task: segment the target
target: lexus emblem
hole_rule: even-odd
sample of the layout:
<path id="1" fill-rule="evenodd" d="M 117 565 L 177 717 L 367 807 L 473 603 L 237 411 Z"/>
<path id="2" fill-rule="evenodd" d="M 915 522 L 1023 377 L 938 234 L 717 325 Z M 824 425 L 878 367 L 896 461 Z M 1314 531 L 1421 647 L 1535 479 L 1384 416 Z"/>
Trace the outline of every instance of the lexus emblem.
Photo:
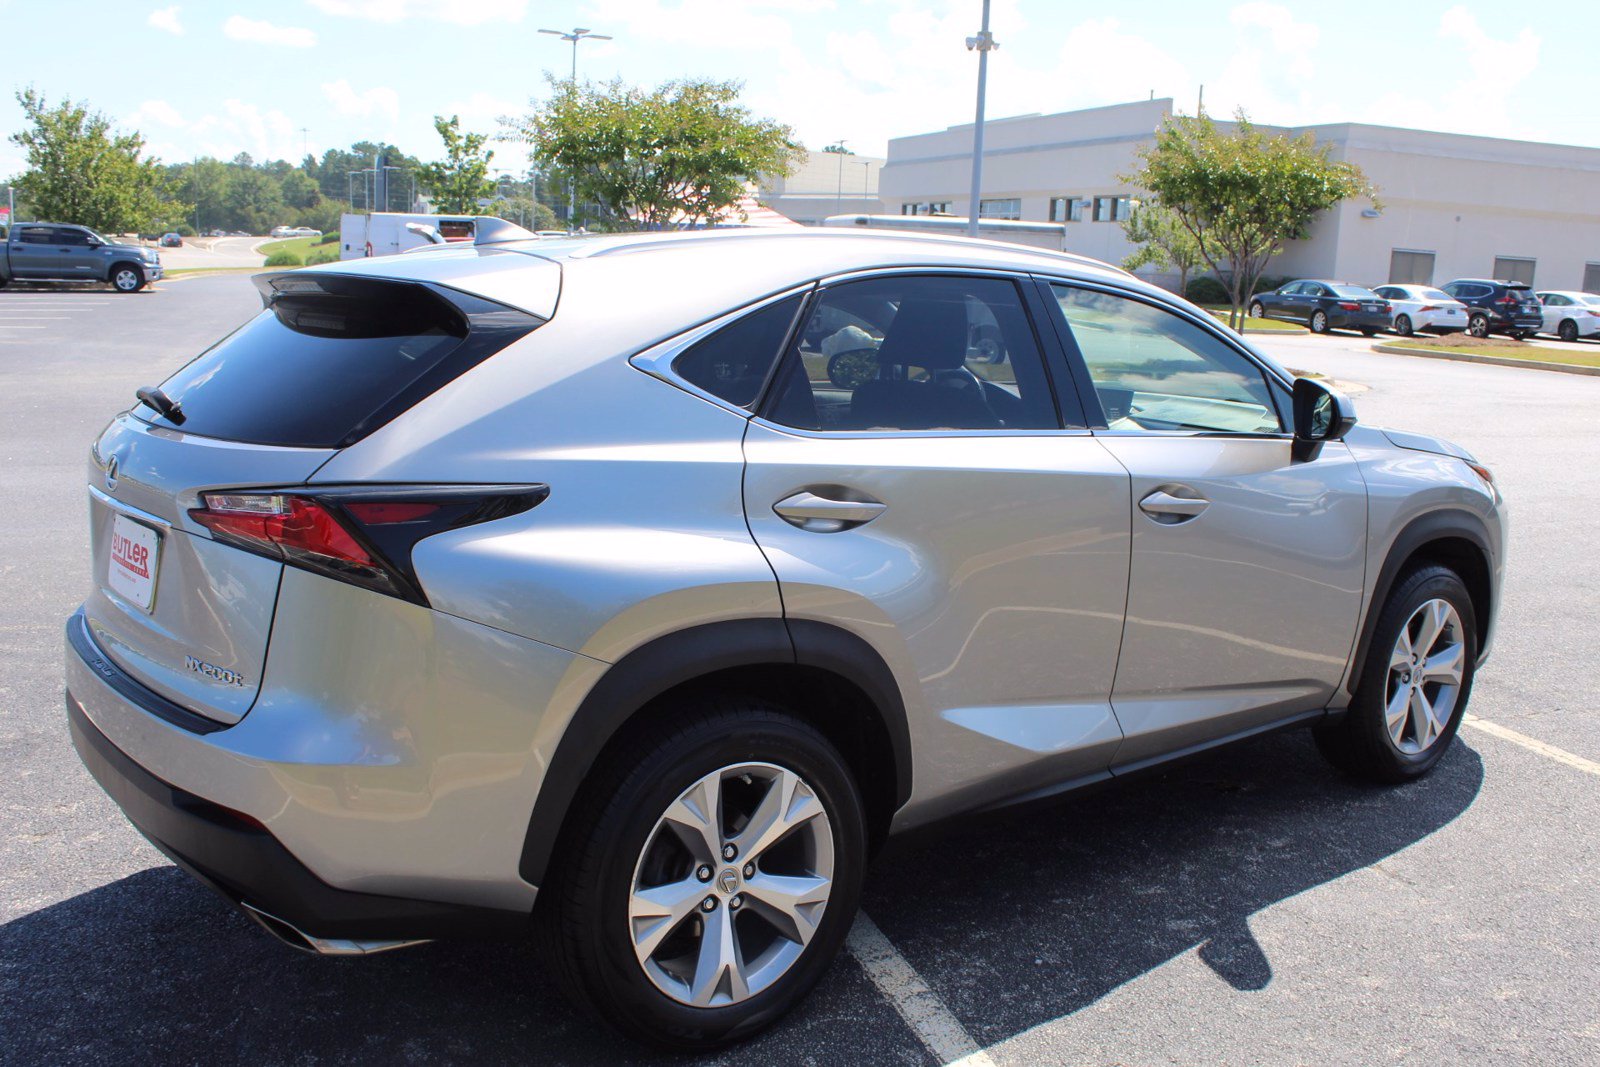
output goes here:
<path id="1" fill-rule="evenodd" d="M 726 894 L 733 894 L 739 887 L 739 876 L 737 871 L 731 868 L 727 868 L 722 871 L 718 877 L 717 883 L 720 890 Z"/>
<path id="2" fill-rule="evenodd" d="M 104 483 L 108 491 L 114 491 L 118 482 L 119 461 L 116 455 L 111 455 L 107 461 L 104 473 Z"/>

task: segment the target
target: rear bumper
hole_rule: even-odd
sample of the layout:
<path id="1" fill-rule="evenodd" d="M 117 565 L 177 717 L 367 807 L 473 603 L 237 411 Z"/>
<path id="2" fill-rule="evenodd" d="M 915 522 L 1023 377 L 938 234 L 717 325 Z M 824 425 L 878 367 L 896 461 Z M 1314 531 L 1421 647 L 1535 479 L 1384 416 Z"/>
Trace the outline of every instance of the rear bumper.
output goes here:
<path id="1" fill-rule="evenodd" d="M 1336 310 L 1329 312 L 1329 325 L 1338 328 L 1385 330 L 1391 327 L 1392 322 L 1390 314 L 1379 312 L 1352 312 Z"/>
<path id="2" fill-rule="evenodd" d="M 90 720 L 70 691 L 66 696 L 70 735 L 85 767 L 143 835 L 170 859 L 232 902 L 258 910 L 321 939 L 366 940 L 515 934 L 526 928 L 527 914 L 338 890 L 319 880 L 255 819 L 179 789 L 149 773 L 116 747 Z"/>

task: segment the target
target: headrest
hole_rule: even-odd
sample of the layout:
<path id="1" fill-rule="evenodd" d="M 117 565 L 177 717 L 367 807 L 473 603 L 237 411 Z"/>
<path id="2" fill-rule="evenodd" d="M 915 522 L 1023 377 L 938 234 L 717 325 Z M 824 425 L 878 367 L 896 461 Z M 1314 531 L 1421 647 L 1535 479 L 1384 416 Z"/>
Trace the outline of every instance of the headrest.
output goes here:
<path id="1" fill-rule="evenodd" d="M 956 369 L 964 365 L 968 348 L 968 325 L 967 310 L 964 301 L 921 298 L 911 298 L 902 301 L 877 352 L 877 360 L 880 365 L 909 365 L 934 370 Z"/>

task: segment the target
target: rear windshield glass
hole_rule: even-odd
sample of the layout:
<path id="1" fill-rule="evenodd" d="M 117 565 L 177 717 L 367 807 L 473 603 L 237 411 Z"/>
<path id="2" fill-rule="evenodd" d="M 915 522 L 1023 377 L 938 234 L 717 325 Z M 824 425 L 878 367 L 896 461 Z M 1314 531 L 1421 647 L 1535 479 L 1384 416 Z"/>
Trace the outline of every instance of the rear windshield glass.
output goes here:
<path id="1" fill-rule="evenodd" d="M 1416 291 L 1422 299 L 1433 300 L 1450 300 L 1454 299 L 1441 290 L 1433 288 L 1423 288 Z"/>
<path id="2" fill-rule="evenodd" d="M 1583 294 L 1578 298 L 1583 304 L 1594 306 L 1600 306 L 1600 295 L 1588 294 Z"/>
<path id="3" fill-rule="evenodd" d="M 1369 289 L 1363 287 L 1351 285 L 1333 285 L 1332 288 L 1336 296 L 1353 299 L 1379 299 L 1376 293 Z"/>
<path id="4" fill-rule="evenodd" d="M 180 418 L 157 418 L 152 408 L 139 408 L 142 417 L 200 435 L 258 444 L 322 448 L 346 447 L 538 324 L 540 320 L 462 295 L 453 302 L 422 285 L 342 279 L 334 291 L 314 289 L 275 293 L 270 307 L 166 380 L 160 387 L 178 406 Z M 478 309 L 495 309 L 480 317 L 468 315 Z"/>

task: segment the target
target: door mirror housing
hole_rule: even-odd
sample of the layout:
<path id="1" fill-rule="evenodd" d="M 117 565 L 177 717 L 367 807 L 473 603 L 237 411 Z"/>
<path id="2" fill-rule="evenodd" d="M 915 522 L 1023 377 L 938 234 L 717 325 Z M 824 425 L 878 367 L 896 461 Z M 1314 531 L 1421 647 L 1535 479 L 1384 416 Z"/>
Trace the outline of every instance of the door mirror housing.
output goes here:
<path id="1" fill-rule="evenodd" d="M 1357 420 L 1353 405 L 1348 398 L 1313 379 L 1301 377 L 1293 382 L 1293 409 L 1295 450 L 1296 458 L 1309 458 L 1322 442 L 1341 440 L 1355 425 Z"/>

